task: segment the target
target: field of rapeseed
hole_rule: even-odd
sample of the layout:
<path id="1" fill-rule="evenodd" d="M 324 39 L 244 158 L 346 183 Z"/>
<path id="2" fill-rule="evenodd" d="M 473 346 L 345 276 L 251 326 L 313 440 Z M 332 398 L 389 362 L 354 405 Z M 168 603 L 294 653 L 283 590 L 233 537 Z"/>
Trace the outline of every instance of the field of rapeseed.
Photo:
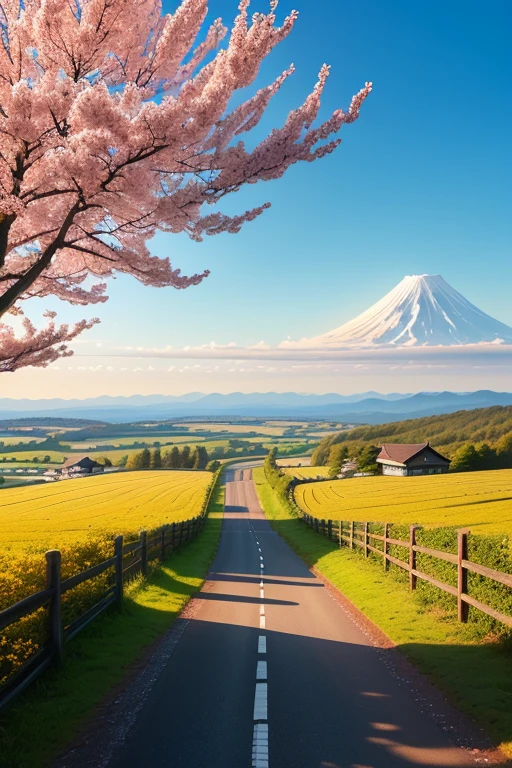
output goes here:
<path id="1" fill-rule="evenodd" d="M 114 535 L 123 534 L 129 538 L 134 537 L 142 530 L 150 531 L 164 524 L 184 520 L 198 515 L 213 477 L 211 472 L 158 471 L 112 473 L 101 476 L 56 482 L 51 484 L 0 490 L 0 610 L 45 587 L 45 565 L 44 550 L 60 548 L 62 559 L 62 579 L 68 578 L 112 556 Z M 47 619 L 45 610 L 41 609 L 8 628 L 0 638 L 0 685 L 6 682 L 44 643 L 47 635 Z M 97 602 L 108 587 L 111 574 L 105 573 L 75 588 L 64 596 L 63 607 L 64 622 L 68 624 Z"/>
<path id="2" fill-rule="evenodd" d="M 50 548 L 58 548 L 84 542 L 97 536 L 135 533 L 145 529 L 150 530 L 162 525 L 191 518 L 199 513 L 212 477 L 211 472 L 157 471 L 115 473 L 36 486 L 0 490 L 0 549 L 5 550 L 43 552 Z"/>
<path id="3" fill-rule="evenodd" d="M 474 534 L 512 534 L 512 469 L 481 472 L 459 473 L 445 475 L 398 478 L 386 477 L 369 477 L 330 481 L 300 485 L 295 490 L 295 498 L 303 510 L 316 517 L 323 518 L 411 524 L 416 523 L 425 527 L 468 526 Z"/>
<path id="4" fill-rule="evenodd" d="M 283 469 L 283 473 L 300 480 L 307 479 L 316 479 L 319 477 L 326 478 L 328 477 L 329 467 L 323 466 L 318 467 L 288 467 Z"/>

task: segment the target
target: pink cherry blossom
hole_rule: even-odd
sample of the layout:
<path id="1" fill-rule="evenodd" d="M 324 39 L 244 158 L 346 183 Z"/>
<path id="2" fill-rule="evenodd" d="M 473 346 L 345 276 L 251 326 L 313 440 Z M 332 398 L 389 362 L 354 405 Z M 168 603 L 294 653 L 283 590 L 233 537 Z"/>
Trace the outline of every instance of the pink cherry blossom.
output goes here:
<path id="1" fill-rule="evenodd" d="M 209 273 L 184 276 L 165 259 L 152 256 L 146 243 L 158 231 L 187 234 L 194 240 L 223 232 L 234 233 L 265 211 L 267 203 L 234 216 L 203 210 L 244 185 L 279 178 L 294 162 L 314 160 L 332 152 L 340 142 L 330 137 L 358 117 L 362 103 L 371 90 L 370 82 L 354 97 L 347 112 L 338 110 L 320 126 L 313 127 L 330 68 L 322 66 L 317 84 L 303 104 L 251 151 L 240 137 L 258 125 L 271 100 L 294 70 L 293 66 L 230 112 L 229 103 L 235 91 L 253 84 L 263 60 L 291 31 L 298 17 L 295 10 L 278 26 L 276 0 L 271 1 L 269 12 L 249 15 L 249 0 L 242 0 L 230 36 L 219 19 L 203 34 L 207 0 L 183 0 L 174 14 L 162 15 L 161 0 L 11 0 L 1 0 L 0 19 L 0 319 L 33 297 L 55 296 L 72 304 L 85 305 L 106 301 L 106 279 L 127 272 L 147 286 L 185 288 L 198 283 Z M 66 344 L 91 325 L 84 320 L 73 327 L 56 326 L 52 316 L 46 329 L 39 331 L 25 317 L 21 337 L 9 323 L 0 324 L 0 372 L 27 365 L 45 365 L 70 352 Z"/>

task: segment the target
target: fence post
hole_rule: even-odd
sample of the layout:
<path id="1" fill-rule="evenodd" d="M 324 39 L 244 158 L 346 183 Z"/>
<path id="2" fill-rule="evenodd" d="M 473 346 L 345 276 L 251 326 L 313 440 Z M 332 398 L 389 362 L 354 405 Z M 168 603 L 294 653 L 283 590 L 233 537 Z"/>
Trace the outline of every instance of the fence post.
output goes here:
<path id="1" fill-rule="evenodd" d="M 467 570 L 463 565 L 463 560 L 468 560 L 468 529 L 458 530 L 458 543 L 457 560 L 458 568 L 457 591 L 458 619 L 461 622 L 466 623 L 468 619 L 469 608 L 468 604 L 463 601 L 462 595 L 467 593 L 467 583 L 468 579 L 467 574 Z"/>
<path id="2" fill-rule="evenodd" d="M 343 526 L 343 522 L 340 518 L 339 522 L 338 535 L 338 539 L 339 547 L 341 550 L 342 544 Z"/>
<path id="3" fill-rule="evenodd" d="M 416 526 L 411 524 L 410 528 L 409 551 L 409 583 L 411 591 L 416 589 L 417 578 L 412 571 L 416 570 L 416 553 L 414 547 L 416 544 Z"/>
<path id="4" fill-rule="evenodd" d="M 350 549 L 353 550 L 354 546 L 354 522 L 352 519 L 350 522 Z"/>
<path id="5" fill-rule="evenodd" d="M 315 525 L 314 523 L 315 530 L 318 534 L 319 530 L 319 523 L 318 518 L 315 518 Z"/>
<path id="6" fill-rule="evenodd" d="M 368 532 L 369 528 L 369 523 L 365 521 L 364 526 L 364 551 L 365 557 L 369 557 L 369 550 L 368 546 L 369 540 Z"/>
<path id="7" fill-rule="evenodd" d="M 114 552 L 116 560 L 115 567 L 115 600 L 118 606 L 121 605 L 123 598 L 123 535 L 118 535 L 115 540 L 115 552 Z"/>
<path id="8" fill-rule="evenodd" d="M 329 519 L 328 522 L 328 538 L 331 539 L 332 539 L 332 526 L 333 524 L 331 519 Z"/>
<path id="9" fill-rule="evenodd" d="M 172 523 L 171 542 L 171 552 L 174 552 L 176 543 L 176 523 Z"/>
<path id="10" fill-rule="evenodd" d="M 183 542 L 184 528 L 184 521 L 182 521 L 179 524 L 180 528 L 179 545 L 180 550 Z"/>
<path id="11" fill-rule="evenodd" d="M 143 531 L 140 535 L 141 549 L 141 569 L 143 576 L 147 575 L 147 532 Z"/>
<path id="12" fill-rule="evenodd" d="M 166 548 L 165 536 L 167 527 L 165 524 L 163 527 L 162 525 L 161 538 L 161 548 L 160 559 L 162 562 L 165 558 L 165 546 Z"/>
<path id="13" fill-rule="evenodd" d="M 61 553 L 57 550 L 51 550 L 46 553 L 46 587 L 53 590 L 49 606 L 50 642 L 53 654 L 58 664 L 62 661 L 63 649 L 63 640 L 61 606 Z"/>
<path id="14" fill-rule="evenodd" d="M 384 523 L 384 540 L 383 544 L 384 562 L 384 567 L 385 571 L 389 571 L 389 562 L 387 558 L 388 552 L 389 525 L 388 523 Z"/>

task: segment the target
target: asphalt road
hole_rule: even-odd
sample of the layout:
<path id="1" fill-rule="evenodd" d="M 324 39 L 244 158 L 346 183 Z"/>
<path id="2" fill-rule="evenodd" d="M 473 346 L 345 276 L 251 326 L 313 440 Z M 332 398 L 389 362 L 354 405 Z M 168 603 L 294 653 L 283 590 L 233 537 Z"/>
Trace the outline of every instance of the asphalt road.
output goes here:
<path id="1" fill-rule="evenodd" d="M 263 518 L 249 470 L 232 469 L 228 478 L 225 513 L 219 549 L 210 577 L 197 597 L 197 607 L 170 660 L 154 686 L 136 722 L 111 768 L 368 768 L 420 768 L 474 765 L 474 759 L 464 750 L 451 744 L 443 731 L 421 711 L 412 694 L 399 682 L 370 640 Z"/>

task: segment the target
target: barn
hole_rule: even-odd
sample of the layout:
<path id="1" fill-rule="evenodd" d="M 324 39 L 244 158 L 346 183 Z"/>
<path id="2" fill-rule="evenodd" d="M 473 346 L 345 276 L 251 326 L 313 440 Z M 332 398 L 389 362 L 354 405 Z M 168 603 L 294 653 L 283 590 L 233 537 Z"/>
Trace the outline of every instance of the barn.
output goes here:
<path id="1" fill-rule="evenodd" d="M 60 470 L 60 474 L 71 476 L 75 475 L 96 474 L 104 471 L 103 465 L 90 458 L 91 457 L 85 455 L 83 456 L 77 456 L 69 458 L 65 461 Z"/>
<path id="2" fill-rule="evenodd" d="M 376 460 L 382 467 L 382 474 L 389 476 L 411 476 L 448 473 L 450 461 L 430 446 L 430 442 L 417 444 L 383 444 Z"/>

